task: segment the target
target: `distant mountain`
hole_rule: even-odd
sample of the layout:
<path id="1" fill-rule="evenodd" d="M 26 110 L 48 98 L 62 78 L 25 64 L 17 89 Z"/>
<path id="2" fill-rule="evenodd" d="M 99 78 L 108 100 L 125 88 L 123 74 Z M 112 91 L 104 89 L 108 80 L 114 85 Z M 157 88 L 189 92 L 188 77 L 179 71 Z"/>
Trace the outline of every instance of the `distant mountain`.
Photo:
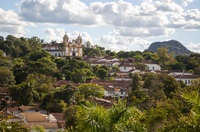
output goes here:
<path id="1" fill-rule="evenodd" d="M 181 54 L 186 55 L 193 53 L 189 50 L 178 41 L 174 40 L 169 40 L 171 41 L 156 42 L 152 43 L 147 50 L 148 51 L 157 52 L 157 49 L 161 47 L 167 47 L 169 49 L 169 53 L 172 52 L 176 55 L 174 56 L 179 55 Z"/>

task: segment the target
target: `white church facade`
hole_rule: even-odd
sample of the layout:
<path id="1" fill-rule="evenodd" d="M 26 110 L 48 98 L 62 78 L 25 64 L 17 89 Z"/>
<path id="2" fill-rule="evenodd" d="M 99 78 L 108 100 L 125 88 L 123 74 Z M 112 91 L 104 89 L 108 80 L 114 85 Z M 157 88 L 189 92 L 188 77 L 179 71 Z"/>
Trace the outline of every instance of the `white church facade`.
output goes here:
<path id="1" fill-rule="evenodd" d="M 47 44 L 43 44 L 43 49 L 47 51 L 52 55 L 56 57 L 64 57 L 68 56 L 72 57 L 79 56 L 79 57 L 83 55 L 82 43 L 82 39 L 80 35 L 75 39 L 74 39 L 71 41 L 69 41 L 69 38 L 67 34 L 65 34 L 63 38 L 63 42 L 61 43 L 55 43 Z"/>

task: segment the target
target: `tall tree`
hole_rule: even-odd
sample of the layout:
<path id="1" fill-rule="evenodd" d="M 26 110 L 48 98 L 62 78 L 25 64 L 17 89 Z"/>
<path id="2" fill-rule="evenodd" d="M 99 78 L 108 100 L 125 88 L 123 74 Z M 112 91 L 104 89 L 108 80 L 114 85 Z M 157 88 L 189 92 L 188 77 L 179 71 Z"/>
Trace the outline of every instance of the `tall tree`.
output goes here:
<path id="1" fill-rule="evenodd" d="M 163 68 L 164 70 L 166 67 L 166 65 L 169 59 L 168 50 L 168 48 L 162 47 L 160 48 L 158 48 L 158 53 L 157 54 L 159 58 L 159 62 Z"/>
<path id="2" fill-rule="evenodd" d="M 131 87 L 133 91 L 135 90 L 139 90 L 141 86 L 141 82 L 140 82 L 142 78 L 141 77 L 138 73 L 134 73 L 133 75 L 132 73 L 132 78 Z"/>
<path id="3" fill-rule="evenodd" d="M 8 68 L 4 67 L 0 67 L 0 86 L 5 87 L 6 86 L 10 86 L 15 84 L 14 76 L 12 72 L 12 70 L 11 72 Z"/>
<path id="4" fill-rule="evenodd" d="M 81 95 L 82 94 L 83 95 L 85 99 L 87 99 L 91 97 L 102 97 L 104 94 L 104 88 L 103 87 L 96 84 L 83 84 L 79 86 L 78 87 Z"/>
<path id="5" fill-rule="evenodd" d="M 108 71 L 104 69 L 99 69 L 97 72 L 97 77 L 98 77 L 103 80 L 107 77 L 108 73 Z"/>

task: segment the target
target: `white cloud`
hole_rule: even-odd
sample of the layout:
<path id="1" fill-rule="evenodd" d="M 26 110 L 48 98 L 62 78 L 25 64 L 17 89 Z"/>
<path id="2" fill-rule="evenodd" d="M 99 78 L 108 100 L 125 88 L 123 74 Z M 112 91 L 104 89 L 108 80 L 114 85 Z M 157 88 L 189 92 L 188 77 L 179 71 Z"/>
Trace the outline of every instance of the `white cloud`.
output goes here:
<path id="1" fill-rule="evenodd" d="M 194 52 L 200 53 L 200 43 L 193 43 L 191 41 L 187 47 L 188 49 Z"/>
<path id="2" fill-rule="evenodd" d="M 16 36 L 19 37 L 23 36 L 28 30 L 24 27 L 29 26 L 34 26 L 34 24 L 29 22 L 25 22 L 21 19 L 19 15 L 11 10 L 5 11 L 4 10 L 0 8 L 0 32 L 6 35 L 11 34 Z"/>
<path id="3" fill-rule="evenodd" d="M 73 24 L 78 24 L 91 25 L 99 23 L 101 21 L 101 17 L 97 15 L 96 15 L 82 2 L 78 0 L 24 0 L 19 4 L 20 10 L 20 15 L 24 17 L 25 20 L 30 21 L 42 23 L 54 23 Z"/>
<path id="4" fill-rule="evenodd" d="M 43 30 L 43 31 L 46 35 L 47 42 L 48 40 L 49 42 L 53 40 L 53 41 L 62 42 L 62 39 L 65 33 L 65 30 L 60 28 L 52 29 L 54 28 L 47 28 Z"/>
<path id="5" fill-rule="evenodd" d="M 20 10 L 20 15 L 24 17 L 25 20 L 41 23 L 71 24 L 88 25 L 100 25 L 104 24 L 109 25 L 115 28 L 125 28 L 123 29 L 119 29 L 123 31 L 130 28 L 127 34 L 123 32 L 120 34 L 123 35 L 132 34 L 129 32 L 137 31 L 134 35 L 139 36 L 151 36 L 169 35 L 170 33 L 174 33 L 175 28 L 181 28 L 192 29 L 196 28 L 199 29 L 198 23 L 200 20 L 200 13 L 198 9 L 195 9 L 186 11 L 179 5 L 172 0 L 145 0 L 139 5 L 133 5 L 132 3 L 121 0 L 114 2 L 104 2 L 106 3 L 98 2 L 91 2 L 88 6 L 79 0 L 24 0 L 19 4 Z M 192 0 L 184 0 L 184 2 L 192 2 Z M 173 16 L 180 16 L 176 18 Z"/>
<path id="6" fill-rule="evenodd" d="M 89 42 L 93 43 L 92 37 L 86 32 L 81 32 L 75 31 L 71 33 L 66 32 L 65 32 L 65 29 L 61 28 L 54 28 L 56 29 L 50 28 L 45 28 L 47 29 L 43 29 L 43 33 L 44 32 L 46 36 L 46 40 L 47 42 L 51 42 L 53 40 L 58 42 L 62 42 L 63 40 L 63 35 L 64 37 L 65 33 L 67 33 L 67 34 L 69 37 L 70 42 L 73 39 L 75 39 L 80 35 L 82 38 L 84 44 L 86 41 L 91 41 Z"/>
<path id="7" fill-rule="evenodd" d="M 200 21 L 200 13 L 199 9 L 194 9 L 190 10 L 187 10 L 183 15 L 187 20 L 191 20 Z"/>
<path id="8" fill-rule="evenodd" d="M 119 32 L 119 34 L 123 36 L 134 37 L 148 37 L 163 36 L 167 36 L 174 33 L 175 31 L 175 29 L 169 28 L 160 27 L 156 27 L 154 28 L 119 28 L 115 29 Z"/>
<path id="9" fill-rule="evenodd" d="M 193 0 L 182 0 L 182 4 L 185 6 L 188 6 L 189 3 L 193 2 Z"/>
<path id="10" fill-rule="evenodd" d="M 134 37 L 128 37 L 120 36 L 117 32 L 114 32 L 110 33 L 106 34 L 108 35 L 103 35 L 96 40 L 98 44 L 106 48 L 106 49 L 110 49 L 114 51 L 121 51 L 119 50 L 129 51 L 133 50 L 142 51 L 147 48 L 150 44 L 151 43 L 147 41 L 140 38 Z"/>
<path id="11" fill-rule="evenodd" d="M 184 11 L 182 7 L 176 3 L 171 0 L 162 0 L 160 1 L 155 1 L 155 3 L 154 4 L 157 9 L 157 11 L 168 12 L 176 13 L 180 13 Z"/>

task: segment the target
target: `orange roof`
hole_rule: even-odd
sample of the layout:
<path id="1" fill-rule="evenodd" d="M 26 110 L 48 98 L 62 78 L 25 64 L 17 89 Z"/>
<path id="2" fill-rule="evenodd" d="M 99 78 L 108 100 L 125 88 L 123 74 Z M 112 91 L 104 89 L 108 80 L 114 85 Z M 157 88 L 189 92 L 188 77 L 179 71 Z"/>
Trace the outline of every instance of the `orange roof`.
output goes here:
<path id="1" fill-rule="evenodd" d="M 28 121 L 26 122 L 48 122 L 47 118 L 40 113 L 38 112 L 27 112 L 23 113 L 20 113 L 21 116 L 26 120 Z"/>
<path id="2" fill-rule="evenodd" d="M 64 118 L 64 113 L 50 113 L 58 120 L 63 120 Z"/>
<path id="3" fill-rule="evenodd" d="M 59 129 L 58 124 L 55 122 L 30 122 L 27 124 L 31 127 L 40 126 L 44 127 L 44 129 Z"/>

